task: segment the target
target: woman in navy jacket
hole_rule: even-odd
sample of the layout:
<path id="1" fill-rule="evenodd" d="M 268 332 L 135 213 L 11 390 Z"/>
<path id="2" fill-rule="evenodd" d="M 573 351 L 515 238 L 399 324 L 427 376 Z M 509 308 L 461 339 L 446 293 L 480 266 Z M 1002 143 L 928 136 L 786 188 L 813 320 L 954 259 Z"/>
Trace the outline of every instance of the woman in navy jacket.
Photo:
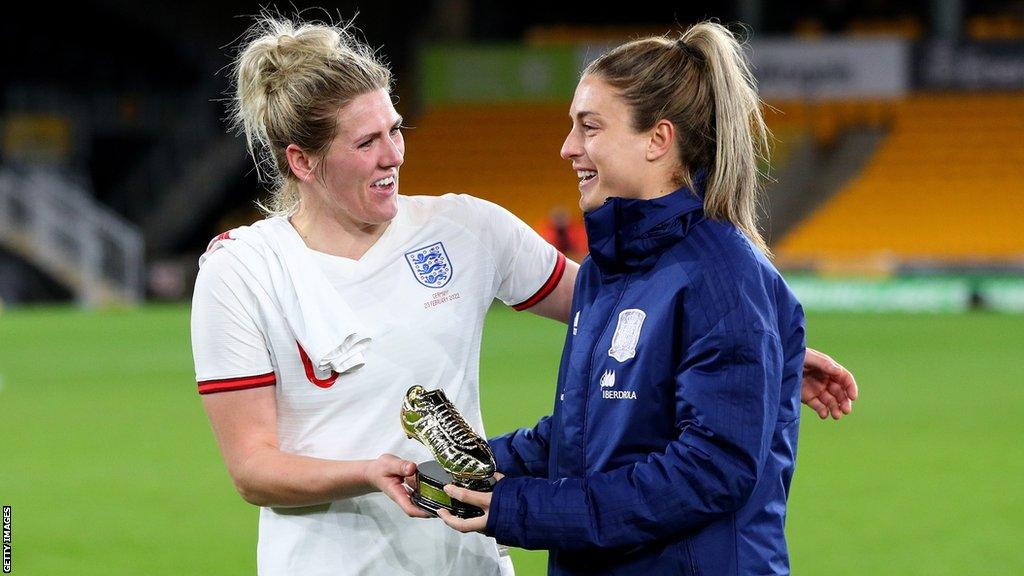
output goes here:
<path id="1" fill-rule="evenodd" d="M 450 495 L 488 509 L 484 518 L 463 520 L 441 513 L 444 520 L 458 530 L 482 530 L 503 544 L 550 551 L 549 571 L 554 574 L 784 574 L 790 572 L 784 527 L 788 493 L 795 465 L 802 365 L 805 351 L 804 319 L 801 307 L 767 257 L 769 251 L 756 226 L 757 160 L 767 141 L 759 100 L 740 46 L 728 30 L 711 22 L 690 27 L 679 39 L 647 38 L 620 46 L 589 64 L 577 88 L 570 113 L 574 125 L 561 150 L 578 174 L 591 254 L 579 271 L 553 412 L 536 425 L 490 441 L 503 477 L 488 496 L 449 486 Z"/>

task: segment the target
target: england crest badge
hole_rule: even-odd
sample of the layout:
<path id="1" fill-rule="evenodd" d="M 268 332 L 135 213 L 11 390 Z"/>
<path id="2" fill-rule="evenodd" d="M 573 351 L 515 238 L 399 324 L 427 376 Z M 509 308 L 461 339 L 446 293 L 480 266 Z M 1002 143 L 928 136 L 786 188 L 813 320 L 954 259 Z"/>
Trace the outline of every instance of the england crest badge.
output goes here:
<path id="1" fill-rule="evenodd" d="M 428 288 L 437 289 L 443 287 L 450 281 L 453 271 L 451 263 L 441 241 L 428 246 L 405 253 L 406 259 L 417 281 Z"/>
<path id="2" fill-rule="evenodd" d="M 642 326 L 646 316 L 645 312 L 639 309 L 628 309 L 620 312 L 617 324 L 608 354 L 620 362 L 624 362 L 636 356 L 636 348 L 640 335 Z"/>

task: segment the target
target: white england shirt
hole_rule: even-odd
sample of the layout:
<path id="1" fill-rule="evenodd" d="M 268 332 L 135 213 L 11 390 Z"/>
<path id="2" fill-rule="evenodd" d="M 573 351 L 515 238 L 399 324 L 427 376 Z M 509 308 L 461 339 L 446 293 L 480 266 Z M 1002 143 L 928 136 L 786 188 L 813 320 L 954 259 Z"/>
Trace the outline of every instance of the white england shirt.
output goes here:
<path id="1" fill-rule="evenodd" d="M 406 390 L 414 384 L 443 389 L 474 429 L 483 434 L 479 400 L 479 352 L 485 315 L 494 298 L 522 310 L 543 299 L 556 286 L 564 268 L 564 257 L 520 220 L 498 205 L 469 196 L 451 194 L 439 197 L 398 197 L 398 214 L 375 244 L 359 261 L 311 251 L 326 276 L 372 337 L 362 368 L 340 376 L 315 369 L 263 288 L 246 284 L 240 263 L 224 249 L 211 254 L 197 277 L 192 310 L 192 343 L 199 393 L 216 393 L 275 384 L 278 444 L 284 452 L 337 460 L 371 459 L 388 452 L 419 463 L 431 457 L 420 443 L 406 438 L 399 425 L 399 409 Z M 437 519 L 411 519 L 383 494 L 376 493 L 311 507 L 261 509 L 257 561 L 260 575 L 378 574 L 383 575 L 479 575 L 512 573 L 511 564 L 489 537 L 454 532 Z"/>

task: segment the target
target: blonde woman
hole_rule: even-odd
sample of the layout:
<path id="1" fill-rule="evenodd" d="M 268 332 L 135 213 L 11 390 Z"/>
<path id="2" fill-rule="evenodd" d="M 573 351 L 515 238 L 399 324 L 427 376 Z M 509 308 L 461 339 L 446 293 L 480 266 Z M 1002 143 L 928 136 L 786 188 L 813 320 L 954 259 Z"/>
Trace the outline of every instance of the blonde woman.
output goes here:
<path id="1" fill-rule="evenodd" d="M 769 260 L 769 251 L 756 226 L 757 156 L 767 139 L 757 94 L 740 45 L 725 27 L 702 22 L 676 38 L 657 37 L 638 40 L 613 49 L 590 64 L 578 85 L 570 111 L 572 126 L 561 153 L 577 173 L 591 255 L 580 268 L 558 382 L 554 413 L 535 426 L 490 441 L 503 477 L 487 495 L 447 486 L 450 495 L 487 509 L 485 517 L 462 521 L 442 511 L 444 520 L 459 531 L 482 531 L 506 545 L 550 550 L 549 574 L 784 574 L 790 572 L 784 529 L 787 497 L 795 465 L 805 344 L 803 310 Z"/>
<path id="2" fill-rule="evenodd" d="M 401 117 L 392 105 L 390 71 L 343 27 L 265 19 L 256 27 L 237 60 L 236 120 L 245 133 L 261 172 L 272 180 L 275 191 L 268 220 L 219 236 L 202 262 L 193 300 L 192 341 L 199 391 L 232 480 L 245 500 L 261 507 L 257 561 L 260 575 L 367 574 L 510 574 L 512 564 L 489 537 L 456 535 L 439 522 L 411 519 L 428 515 L 413 505 L 402 483 L 430 453 L 402 434 L 397 415 L 406 390 L 414 384 L 443 389 L 476 430 L 482 430 L 478 378 L 479 353 L 484 316 L 495 297 L 512 306 L 565 321 L 576 267 L 519 220 L 496 205 L 469 196 L 409 197 L 397 195 L 405 150 Z M 370 339 L 344 367 L 323 369 L 316 354 L 317 323 L 343 305 L 355 318 L 340 317 L 318 330 L 327 333 L 340 323 L 358 320 L 360 337 Z M 300 301 L 325 290 L 332 296 L 321 302 Z M 267 247 L 284 245 L 284 254 Z"/>

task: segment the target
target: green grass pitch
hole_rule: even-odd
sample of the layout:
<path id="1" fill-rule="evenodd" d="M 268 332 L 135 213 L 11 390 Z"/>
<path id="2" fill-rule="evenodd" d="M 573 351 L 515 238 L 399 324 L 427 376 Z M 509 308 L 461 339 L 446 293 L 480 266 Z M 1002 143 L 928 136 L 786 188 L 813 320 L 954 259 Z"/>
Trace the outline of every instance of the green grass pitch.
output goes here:
<path id="1" fill-rule="evenodd" d="M 0 314 L 0 503 L 13 506 L 13 574 L 59 574 L 254 575 L 257 510 L 236 496 L 218 453 L 195 390 L 188 337 L 188 308 L 183 306 L 156 306 L 136 310 L 93 313 L 64 308 L 8 310 Z M 1024 318 L 1004 315 L 811 315 L 808 343 L 834 355 L 856 373 L 863 394 L 852 415 L 840 422 L 822 422 L 805 407 L 788 527 L 795 574 L 1024 574 L 1020 537 L 1024 529 L 1024 425 Z M 550 410 L 563 326 L 530 315 L 495 309 L 488 320 L 482 363 L 484 416 L 491 435 L 531 423 Z M 519 575 L 543 574 L 545 553 L 515 552 Z"/>

